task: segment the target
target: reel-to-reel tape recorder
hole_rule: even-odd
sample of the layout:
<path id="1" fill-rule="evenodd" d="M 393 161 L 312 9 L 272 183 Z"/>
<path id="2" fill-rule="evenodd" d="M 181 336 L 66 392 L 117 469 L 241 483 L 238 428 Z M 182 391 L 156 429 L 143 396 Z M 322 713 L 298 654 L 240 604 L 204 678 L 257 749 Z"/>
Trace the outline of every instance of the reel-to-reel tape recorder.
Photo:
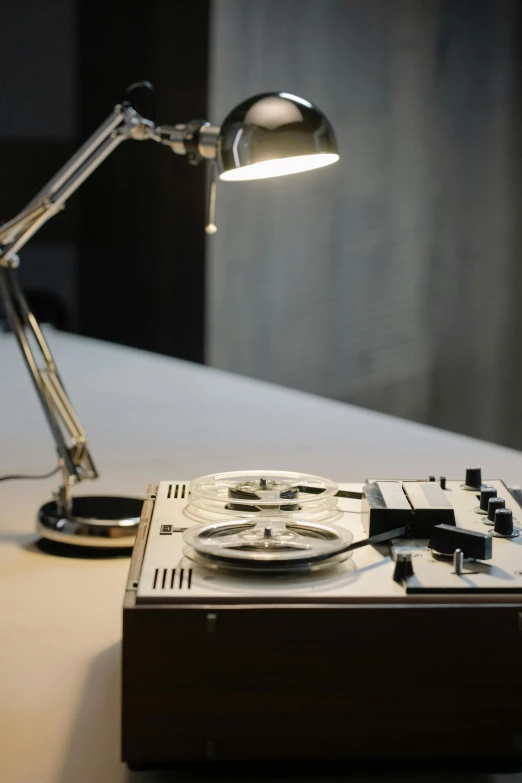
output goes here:
<path id="1" fill-rule="evenodd" d="M 522 648 L 522 537 L 518 537 L 522 493 L 498 480 L 483 482 L 479 468 L 468 468 L 463 482 L 441 479 L 381 481 L 341 485 L 317 476 L 277 471 L 250 471 L 207 476 L 191 482 L 168 481 L 148 489 L 130 569 L 125 600 L 123 644 L 123 759 L 133 768 L 165 766 L 188 760 L 457 756 L 483 755 L 521 758 L 522 749 L 521 681 L 516 671 Z"/>

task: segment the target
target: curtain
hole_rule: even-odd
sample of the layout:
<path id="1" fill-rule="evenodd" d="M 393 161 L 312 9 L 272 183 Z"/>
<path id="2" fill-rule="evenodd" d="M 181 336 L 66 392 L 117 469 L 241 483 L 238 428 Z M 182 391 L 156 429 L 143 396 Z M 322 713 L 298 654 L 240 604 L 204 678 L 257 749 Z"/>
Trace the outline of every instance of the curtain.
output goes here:
<path id="1" fill-rule="evenodd" d="M 210 119 L 219 123 L 228 110 L 248 95 L 279 89 L 311 99 L 329 117 L 337 133 L 341 162 L 332 167 L 281 179 L 217 185 L 217 234 L 207 241 L 207 356 L 211 365 L 516 447 L 522 447 L 522 418 L 518 412 L 520 373 L 517 360 L 521 326 L 518 243 L 520 217 L 518 3 L 508 0 L 267 0 L 213 0 Z"/>

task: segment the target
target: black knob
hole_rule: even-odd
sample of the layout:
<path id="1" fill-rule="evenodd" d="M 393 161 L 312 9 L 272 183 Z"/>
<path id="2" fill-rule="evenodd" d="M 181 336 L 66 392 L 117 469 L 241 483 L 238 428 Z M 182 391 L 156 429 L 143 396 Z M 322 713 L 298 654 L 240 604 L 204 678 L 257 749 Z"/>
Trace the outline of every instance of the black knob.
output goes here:
<path id="1" fill-rule="evenodd" d="M 488 505 L 489 499 L 497 496 L 497 490 L 492 487 L 485 487 L 481 489 L 480 498 L 480 510 L 487 512 L 488 510 Z"/>
<path id="2" fill-rule="evenodd" d="M 505 508 L 500 508 L 495 511 L 494 524 L 494 531 L 500 535 L 509 536 L 513 535 L 513 519 L 512 510 Z"/>
<path id="3" fill-rule="evenodd" d="M 398 552 L 396 555 L 396 560 L 393 579 L 400 584 L 402 584 L 407 581 L 409 577 L 413 576 L 414 573 L 411 552 Z"/>
<path id="4" fill-rule="evenodd" d="M 445 490 L 446 488 L 446 477 L 444 476 L 440 476 L 440 481 L 439 479 L 441 489 Z"/>
<path id="5" fill-rule="evenodd" d="M 488 505 L 488 510 L 487 519 L 489 523 L 493 524 L 495 520 L 495 515 L 496 511 L 505 508 L 505 499 L 497 497 L 489 498 Z"/>
<path id="6" fill-rule="evenodd" d="M 473 466 L 471 467 L 467 467 L 466 469 L 465 486 L 472 488 L 480 489 L 482 481 L 481 472 L 481 466 Z"/>

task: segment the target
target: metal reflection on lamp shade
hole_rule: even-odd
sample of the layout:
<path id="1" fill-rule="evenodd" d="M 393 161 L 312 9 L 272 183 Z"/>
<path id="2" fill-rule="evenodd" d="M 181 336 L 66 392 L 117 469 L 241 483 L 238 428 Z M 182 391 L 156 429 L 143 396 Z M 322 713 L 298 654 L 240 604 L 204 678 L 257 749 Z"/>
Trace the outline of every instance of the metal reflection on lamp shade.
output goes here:
<path id="1" fill-rule="evenodd" d="M 239 104 L 225 119 L 221 127 L 218 145 L 218 162 L 221 179 L 230 181 L 258 179 L 284 175 L 321 167 L 336 162 L 339 158 L 334 131 L 326 117 L 308 101 L 292 94 L 280 92 L 257 95 Z"/>

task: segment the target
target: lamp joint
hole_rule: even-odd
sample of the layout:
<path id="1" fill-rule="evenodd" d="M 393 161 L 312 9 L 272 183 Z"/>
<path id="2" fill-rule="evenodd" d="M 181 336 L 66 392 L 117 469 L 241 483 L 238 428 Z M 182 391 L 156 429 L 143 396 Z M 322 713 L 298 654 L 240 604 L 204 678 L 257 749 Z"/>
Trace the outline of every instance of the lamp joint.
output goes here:
<path id="1" fill-rule="evenodd" d="M 123 116 L 123 125 L 119 127 L 114 131 L 113 136 L 123 135 L 128 138 L 136 140 L 146 140 L 154 138 L 156 129 L 154 123 L 138 114 L 129 104 L 122 108 Z"/>

